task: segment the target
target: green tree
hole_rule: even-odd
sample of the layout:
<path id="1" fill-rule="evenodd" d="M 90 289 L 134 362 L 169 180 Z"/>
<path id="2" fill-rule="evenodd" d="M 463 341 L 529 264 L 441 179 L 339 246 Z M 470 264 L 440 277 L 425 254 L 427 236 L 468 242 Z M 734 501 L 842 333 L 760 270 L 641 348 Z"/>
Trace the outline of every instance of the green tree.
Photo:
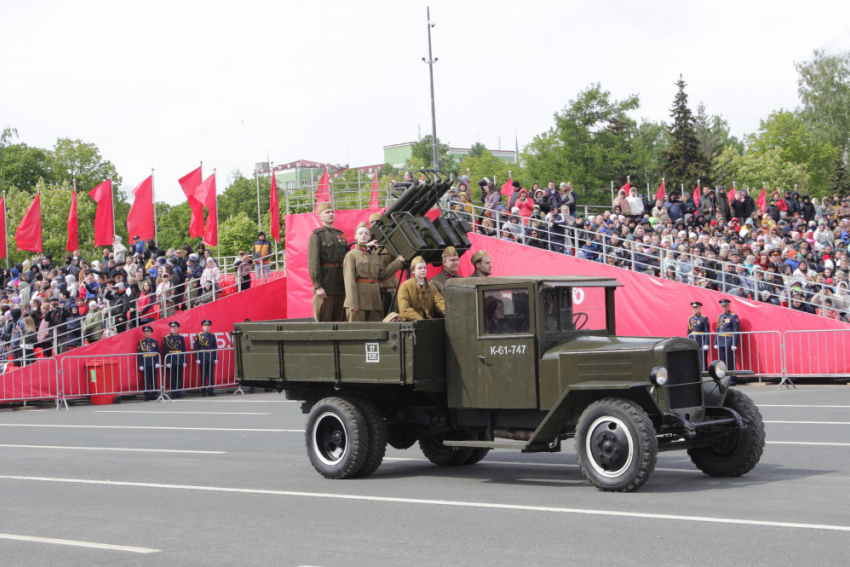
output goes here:
<path id="1" fill-rule="evenodd" d="M 850 173 L 848 173 L 846 165 L 840 154 L 837 154 L 833 164 L 833 168 L 827 188 L 829 193 L 838 193 L 841 195 L 847 195 L 850 191 Z"/>
<path id="2" fill-rule="evenodd" d="M 471 188 L 473 193 L 473 199 L 480 197 L 480 188 L 477 184 L 478 180 L 484 177 L 494 180 L 500 187 L 511 177 L 529 188 L 525 180 L 524 172 L 518 164 L 505 162 L 497 158 L 488 150 L 484 149 L 479 157 L 472 156 L 472 154 L 465 156 L 458 166 L 459 171 L 464 175 L 469 170 Z"/>
<path id="3" fill-rule="evenodd" d="M 257 223 L 242 212 L 223 221 L 219 226 L 219 239 L 220 251 L 222 255 L 232 256 L 249 247 L 257 239 Z"/>
<path id="4" fill-rule="evenodd" d="M 483 153 L 487 149 L 485 145 L 479 142 L 476 142 L 471 145 L 469 156 L 476 157 L 482 157 Z"/>
<path id="5" fill-rule="evenodd" d="M 686 82 L 680 77 L 676 84 L 678 88 L 671 114 L 673 121 L 669 128 L 671 140 L 670 146 L 664 151 L 664 172 L 669 187 L 678 187 L 683 184 L 689 187 L 699 179 L 703 185 L 710 185 L 712 181 L 710 177 L 710 164 L 701 150 L 696 132 L 694 116 L 687 104 L 688 96 L 685 92 Z"/>
<path id="6" fill-rule="evenodd" d="M 34 194 L 37 182 L 41 179 L 48 183 L 52 183 L 53 179 L 48 160 L 48 152 L 40 148 L 32 147 L 22 143 L 5 146 L 2 151 L 2 161 L 0 161 L 0 190 L 8 190 L 11 185 Z"/>
<path id="7" fill-rule="evenodd" d="M 430 134 L 425 136 L 420 140 L 412 145 L 412 156 L 405 165 L 405 168 L 411 170 L 420 168 L 411 167 L 415 164 L 422 163 L 420 167 L 433 168 L 433 146 L 432 137 Z M 448 153 L 449 145 L 441 142 L 439 138 L 437 139 L 438 155 L 441 171 L 447 173 L 456 173 L 457 166 L 453 157 Z"/>
<path id="8" fill-rule="evenodd" d="M 49 152 L 49 162 L 55 183 L 62 183 L 66 181 L 70 184 L 75 179 L 79 191 L 89 191 L 102 182 L 111 178 L 115 188 L 121 185 L 122 179 L 111 162 L 103 159 L 96 145 L 84 142 L 78 139 L 59 138 L 55 144 L 53 150 Z"/>
<path id="9" fill-rule="evenodd" d="M 803 105 L 801 111 L 802 118 L 809 124 L 822 140 L 846 150 L 850 150 L 850 51 L 832 55 L 823 50 L 815 49 L 813 60 L 794 63 L 798 74 L 798 94 Z"/>
<path id="10" fill-rule="evenodd" d="M 731 181 L 737 181 L 738 188 L 760 189 L 765 182 L 770 190 L 781 190 L 793 188 L 796 184 L 802 188 L 806 187 L 808 179 L 805 164 L 790 162 L 783 159 L 782 152 L 779 148 L 773 148 L 763 151 L 748 151 L 740 156 L 734 148 L 730 147 L 722 154 L 722 159 L 731 172 L 729 181 L 724 182 L 728 186 L 732 186 Z"/>

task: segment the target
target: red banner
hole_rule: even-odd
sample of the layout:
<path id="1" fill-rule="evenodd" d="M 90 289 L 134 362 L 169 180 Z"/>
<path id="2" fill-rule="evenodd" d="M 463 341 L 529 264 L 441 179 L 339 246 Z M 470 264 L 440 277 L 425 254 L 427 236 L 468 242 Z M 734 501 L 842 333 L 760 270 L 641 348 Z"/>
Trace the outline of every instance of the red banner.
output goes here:
<path id="1" fill-rule="evenodd" d="M 509 197 L 512 195 L 513 191 L 512 178 L 509 178 L 507 182 L 503 185 L 500 192 L 501 194 Z"/>
<path id="2" fill-rule="evenodd" d="M 208 211 L 203 237 L 204 237 L 204 243 L 208 246 L 216 246 L 218 243 L 217 208 L 216 181 L 214 173 L 197 187 L 194 193 L 194 197 L 202 204 L 207 207 Z"/>
<path id="3" fill-rule="evenodd" d="M 133 190 L 134 200 L 127 218 L 128 237 L 131 241 L 135 236 L 139 236 L 143 241 L 155 238 L 155 212 L 153 200 L 153 179 L 151 175 L 143 181 Z"/>
<path id="4" fill-rule="evenodd" d="M 2 209 L 2 216 L 0 216 L 0 258 L 7 258 L 6 247 L 6 218 L 5 197 L 0 197 L 0 209 Z"/>
<path id="5" fill-rule="evenodd" d="M 94 243 L 95 247 L 104 246 L 110 246 L 114 243 L 115 227 L 114 228 L 112 181 L 107 179 L 89 192 L 90 197 L 97 203 L 97 207 L 94 226 L 95 230 Z"/>
<path id="6" fill-rule="evenodd" d="M 328 170 L 327 167 L 321 178 L 318 186 L 315 191 L 316 205 L 323 202 L 330 202 L 330 186 Z"/>
<path id="7" fill-rule="evenodd" d="M 270 200 L 270 214 L 271 234 L 276 243 L 280 243 L 280 230 L 279 203 L 277 190 L 276 177 L 272 170 L 271 177 Z"/>
<path id="8" fill-rule="evenodd" d="M 42 242 L 40 193 L 37 193 L 32 203 L 20 223 L 16 231 L 15 236 L 16 244 L 19 251 L 28 251 L 41 253 L 43 249 Z"/>
<path id="9" fill-rule="evenodd" d="M 191 217 L 189 230 L 190 238 L 194 238 L 204 236 L 204 229 L 203 206 L 194 196 L 195 189 L 202 183 L 202 165 L 196 169 L 182 177 L 178 181 L 189 203 L 192 212 Z"/>
<path id="10" fill-rule="evenodd" d="M 67 227 L 67 239 L 66 250 L 72 252 L 79 249 L 79 235 L 78 218 L 77 195 L 75 189 L 72 193 L 72 200 L 69 212 Z"/>

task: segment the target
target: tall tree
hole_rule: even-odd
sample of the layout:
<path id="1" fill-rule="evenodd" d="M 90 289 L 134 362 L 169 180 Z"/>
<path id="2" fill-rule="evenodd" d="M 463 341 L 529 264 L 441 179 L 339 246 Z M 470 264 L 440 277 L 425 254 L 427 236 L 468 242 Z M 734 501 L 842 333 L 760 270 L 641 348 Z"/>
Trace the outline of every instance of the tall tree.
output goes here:
<path id="1" fill-rule="evenodd" d="M 122 179 L 111 162 L 103 159 L 98 148 L 95 144 L 84 142 L 78 139 L 59 138 L 49 154 L 49 161 L 55 183 L 76 181 L 79 190 L 89 190 L 110 177 L 113 181 L 113 186 L 117 187 L 121 185 Z"/>
<path id="2" fill-rule="evenodd" d="M 433 149 L 432 136 L 428 134 L 412 145 L 412 157 L 405 166 L 406 169 L 433 168 Z M 457 166 L 453 157 L 448 153 L 449 145 L 441 142 L 439 138 L 437 140 L 438 152 L 438 156 L 440 163 L 440 170 L 447 173 L 456 173 Z"/>
<path id="3" fill-rule="evenodd" d="M 32 193 L 36 192 L 36 185 L 40 178 L 51 184 L 54 180 L 49 164 L 48 152 L 40 148 L 31 147 L 23 143 L 7 145 L 2 151 L 2 161 L 0 161 L 0 190 L 7 190 L 12 186 Z"/>
<path id="4" fill-rule="evenodd" d="M 798 82 L 798 94 L 803 105 L 801 113 L 804 120 L 810 124 L 823 140 L 846 151 L 850 150 L 850 51 L 832 55 L 823 50 L 815 49 L 812 61 L 794 62 L 799 75 Z"/>
<path id="5" fill-rule="evenodd" d="M 484 151 L 488 149 L 486 147 L 483 143 L 478 142 L 474 142 L 471 146 L 469 155 L 473 157 L 478 157 L 478 158 L 482 157 Z"/>
<path id="6" fill-rule="evenodd" d="M 827 187 L 828 193 L 838 193 L 841 195 L 847 195 L 850 191 L 850 173 L 848 173 L 847 166 L 839 153 L 833 163 L 833 170 Z"/>
<path id="7" fill-rule="evenodd" d="M 681 76 L 676 83 L 678 90 L 671 113 L 673 121 L 669 128 L 669 132 L 671 139 L 670 145 L 664 153 L 664 170 L 669 188 L 677 188 L 681 185 L 691 187 L 699 178 L 704 185 L 711 185 L 710 172 L 710 164 L 701 150 L 696 133 L 694 116 L 688 105 L 688 96 L 685 92 L 686 83 Z"/>

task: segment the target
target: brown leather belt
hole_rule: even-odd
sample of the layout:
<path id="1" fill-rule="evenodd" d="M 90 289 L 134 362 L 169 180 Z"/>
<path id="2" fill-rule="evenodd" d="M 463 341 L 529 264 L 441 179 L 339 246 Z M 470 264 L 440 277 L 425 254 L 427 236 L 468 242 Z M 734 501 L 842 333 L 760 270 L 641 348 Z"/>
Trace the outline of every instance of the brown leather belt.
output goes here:
<path id="1" fill-rule="evenodd" d="M 358 283 L 367 283 L 374 284 L 378 283 L 378 279 L 365 279 L 359 278 L 355 280 Z"/>
<path id="2" fill-rule="evenodd" d="M 323 267 L 338 268 L 342 268 L 344 264 L 338 263 L 321 263 L 322 268 Z"/>

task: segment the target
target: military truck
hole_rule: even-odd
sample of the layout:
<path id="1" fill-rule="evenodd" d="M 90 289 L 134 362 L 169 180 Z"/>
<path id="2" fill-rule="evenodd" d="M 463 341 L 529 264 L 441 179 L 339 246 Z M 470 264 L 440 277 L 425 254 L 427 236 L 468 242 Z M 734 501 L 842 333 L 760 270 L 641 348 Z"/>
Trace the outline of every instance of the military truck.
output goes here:
<path id="1" fill-rule="evenodd" d="M 701 372 L 699 345 L 691 339 L 616 336 L 615 279 L 592 276 L 456 278 L 445 285 L 445 319 L 389 323 L 319 323 L 304 319 L 236 324 L 233 330 L 237 379 L 246 386 L 273 387 L 285 392 L 288 399 L 300 400 L 307 417 L 306 450 L 313 467 L 324 477 L 338 479 L 369 476 L 379 468 L 388 445 L 405 450 L 417 443 L 428 460 L 439 466 L 465 466 L 480 462 L 491 449 L 511 449 L 527 453 L 560 451 L 564 442 L 572 437 L 581 471 L 592 484 L 604 491 L 633 491 L 645 484 L 653 472 L 659 451 L 687 450 L 692 462 L 707 475 L 725 477 L 743 476 L 759 462 L 765 442 L 764 424 L 757 406 L 741 391 L 729 388 L 731 373 L 720 360 Z"/>

